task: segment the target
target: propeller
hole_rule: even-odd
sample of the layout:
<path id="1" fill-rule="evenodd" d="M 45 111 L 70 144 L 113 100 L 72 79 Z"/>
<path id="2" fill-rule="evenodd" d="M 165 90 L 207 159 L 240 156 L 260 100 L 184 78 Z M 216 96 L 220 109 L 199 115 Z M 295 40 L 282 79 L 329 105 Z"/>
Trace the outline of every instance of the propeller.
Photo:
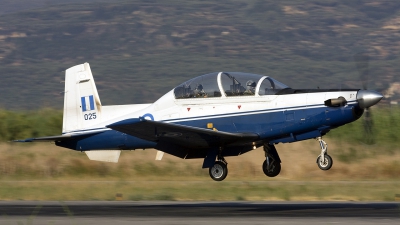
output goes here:
<path id="1" fill-rule="evenodd" d="M 360 95 L 359 104 L 361 108 L 364 108 L 364 117 L 363 121 L 364 135 L 364 143 L 371 145 L 375 143 L 375 140 L 373 132 L 373 124 L 372 115 L 370 107 L 378 102 L 383 96 L 379 98 L 380 93 L 372 93 L 371 91 L 367 91 L 369 82 L 369 61 L 370 57 L 365 53 L 358 53 L 354 55 L 355 64 L 357 68 L 360 75 L 359 78 L 362 83 L 364 91 L 359 91 Z M 374 95 L 371 97 L 379 100 L 373 104 L 368 103 L 368 97 L 370 97 L 366 95 Z"/>

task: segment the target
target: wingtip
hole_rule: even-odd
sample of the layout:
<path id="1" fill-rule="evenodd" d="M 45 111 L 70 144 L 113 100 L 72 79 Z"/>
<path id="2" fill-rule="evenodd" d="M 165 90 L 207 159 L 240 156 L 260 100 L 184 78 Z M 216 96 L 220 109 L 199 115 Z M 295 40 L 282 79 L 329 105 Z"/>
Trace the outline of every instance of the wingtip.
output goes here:
<path id="1" fill-rule="evenodd" d="M 11 142 L 21 143 L 32 142 L 33 140 L 33 138 L 28 138 L 30 139 L 18 140 L 12 140 L 8 142 Z"/>

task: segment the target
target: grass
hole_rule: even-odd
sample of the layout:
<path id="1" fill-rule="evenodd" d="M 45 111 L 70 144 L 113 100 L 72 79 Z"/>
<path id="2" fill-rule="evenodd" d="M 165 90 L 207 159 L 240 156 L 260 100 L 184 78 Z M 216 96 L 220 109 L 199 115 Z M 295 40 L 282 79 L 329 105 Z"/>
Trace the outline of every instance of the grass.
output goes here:
<path id="1" fill-rule="evenodd" d="M 115 200 L 117 193 L 123 194 L 123 199 L 132 201 L 151 200 L 268 200 L 358 200 L 365 201 L 369 200 L 384 201 L 393 200 L 395 195 L 400 193 L 399 187 L 400 169 L 400 146 L 396 136 L 400 115 L 397 109 L 375 108 L 374 113 L 376 143 L 368 146 L 362 142 L 362 119 L 350 124 L 334 130 L 327 135 L 328 151 L 334 161 L 333 168 L 328 171 L 320 171 L 314 161 L 320 152 L 318 142 L 311 140 L 289 144 L 278 144 L 277 148 L 282 160 L 282 171 L 278 177 L 268 179 L 260 169 L 265 156 L 261 148 L 238 157 L 229 157 L 229 175 L 224 182 L 214 182 L 209 177 L 207 169 L 201 169 L 202 159 L 184 160 L 166 154 L 162 161 L 154 161 L 156 151 L 152 150 L 123 151 L 118 164 L 92 161 L 88 160 L 86 154 L 57 147 L 50 143 L 0 143 L 0 200 Z M 17 113 L 2 111 L 1 116 L 4 137 L 28 135 L 35 136 L 36 129 L 10 129 L 25 127 L 23 122 L 27 119 L 32 123 L 41 123 L 44 114 L 55 119 L 50 124 L 42 125 L 50 129 L 41 129 L 52 135 L 59 125 L 60 111 L 42 110 L 35 114 Z"/>
<path id="2" fill-rule="evenodd" d="M 182 201 L 180 200 L 191 201 L 234 201 L 238 200 L 259 201 L 275 200 L 280 201 L 286 201 L 290 200 L 295 201 L 314 200 L 319 201 L 323 200 L 336 201 L 393 201 L 399 190 L 399 182 L 395 181 L 385 182 L 349 182 L 331 181 L 323 182 L 307 181 L 301 182 L 279 181 L 226 181 L 222 182 L 202 181 L 132 181 L 128 182 L 114 181 L 58 181 L 54 182 L 48 181 L 22 181 L 18 182 L 10 181 L 2 181 L 0 189 L 0 199 L 5 200 L 48 200 L 57 201 L 90 200 L 116 200 L 116 194 L 122 194 L 122 200 L 136 201 L 149 200 Z"/>
<path id="3" fill-rule="evenodd" d="M 400 148 L 399 136 L 397 135 L 400 124 L 400 111 L 398 106 L 384 107 L 381 104 L 381 107 L 371 107 L 372 121 L 372 129 L 373 145 L 364 145 L 368 148 L 371 147 L 370 149 L 375 148 L 374 153 L 380 153 L 384 151 L 388 153 L 394 153 L 396 149 Z M 329 132 L 328 137 L 335 139 L 336 142 L 341 143 L 354 143 L 358 145 L 365 144 L 367 142 L 364 130 L 365 114 L 360 119 L 352 123 L 344 125 L 344 126 L 338 129 L 333 130 Z M 355 154 L 353 150 L 350 149 L 348 154 L 353 155 Z"/>
<path id="4" fill-rule="evenodd" d="M 259 149 L 238 157 L 229 157 L 229 176 L 222 183 L 210 180 L 207 169 L 201 169 L 202 160 L 184 160 L 166 154 L 162 161 L 153 161 L 157 151 L 151 150 L 126 151 L 122 153 L 118 164 L 89 161 L 85 154 L 56 147 L 51 144 L 0 144 L 0 200 L 116 200 L 116 194 L 123 194 L 123 200 L 137 201 L 148 200 L 226 200 L 230 201 L 299 200 L 343 200 L 366 201 L 393 201 L 395 195 L 400 193 L 399 185 L 400 171 L 400 154 L 365 154 L 371 148 L 356 144 L 337 143 L 333 140 L 327 140 L 330 154 L 335 161 L 330 171 L 320 171 L 315 162 L 320 150 L 316 141 L 311 140 L 298 143 L 276 145 L 282 160 L 282 172 L 278 177 L 268 178 L 262 173 L 261 166 L 264 159 L 263 151 Z M 367 155 L 356 160 L 343 159 L 343 149 L 354 155 Z"/>
<path id="5" fill-rule="evenodd" d="M 184 160 L 166 154 L 162 161 L 155 161 L 156 150 L 149 150 L 123 151 L 118 164 L 108 163 L 88 160 L 84 153 L 65 149 L 57 147 L 50 143 L 35 144 L 19 143 L 0 144 L 0 180 L 112 180 L 133 180 L 138 181 L 149 180 L 166 181 L 173 180 L 182 181 L 187 180 L 198 181 L 209 180 L 208 170 L 201 168 L 203 161 L 199 159 Z M 240 181 L 279 180 L 395 180 L 400 177 L 400 154 L 397 148 L 387 152 L 383 147 L 380 152 L 376 151 L 377 146 L 367 146 L 360 144 L 348 144 L 330 139 L 326 139 L 329 146 L 328 152 L 334 160 L 334 167 L 328 171 L 320 171 L 315 162 L 320 151 L 318 143 L 313 140 L 289 144 L 278 144 L 277 148 L 282 160 L 282 170 L 279 176 L 275 178 L 267 178 L 260 169 L 264 159 L 264 153 L 261 148 L 238 157 L 228 157 L 229 167 L 229 173 L 228 180 Z"/>
<path id="6" fill-rule="evenodd" d="M 49 108 L 43 108 L 43 109 L 32 111 L 26 111 L 20 112 L 4 110 L 0 109 L 0 141 L 5 141 L 28 138 L 30 137 L 47 136 L 59 134 L 62 128 L 62 111 Z"/>

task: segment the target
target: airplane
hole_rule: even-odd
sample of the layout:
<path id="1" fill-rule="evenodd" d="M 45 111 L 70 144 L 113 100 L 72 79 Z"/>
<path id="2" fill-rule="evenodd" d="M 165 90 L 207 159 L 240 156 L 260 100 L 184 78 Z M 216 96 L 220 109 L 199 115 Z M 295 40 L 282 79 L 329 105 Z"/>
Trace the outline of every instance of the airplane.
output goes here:
<path id="1" fill-rule="evenodd" d="M 276 177 L 281 171 L 281 160 L 275 146 L 279 143 L 288 143 L 311 139 L 319 140 L 321 151 L 316 160 L 318 167 L 322 170 L 329 170 L 334 162 L 327 152 L 327 143 L 321 138 L 331 130 L 359 119 L 363 113 L 382 99 L 383 95 L 375 91 L 362 89 L 294 89 L 269 76 L 239 72 L 216 72 L 198 76 L 182 83 L 151 104 L 114 105 L 102 106 L 89 64 L 85 63 L 68 68 L 65 73 L 65 84 L 62 135 L 14 140 L 18 142 L 52 141 L 57 146 L 84 152 L 92 160 L 111 162 L 117 162 L 122 150 L 157 149 L 156 160 L 161 160 L 165 153 L 184 159 L 204 158 L 202 168 L 208 168 L 210 177 L 216 181 L 222 181 L 227 177 L 228 171 L 226 157 L 240 155 L 263 146 L 266 158 L 261 168 L 267 177 Z"/>

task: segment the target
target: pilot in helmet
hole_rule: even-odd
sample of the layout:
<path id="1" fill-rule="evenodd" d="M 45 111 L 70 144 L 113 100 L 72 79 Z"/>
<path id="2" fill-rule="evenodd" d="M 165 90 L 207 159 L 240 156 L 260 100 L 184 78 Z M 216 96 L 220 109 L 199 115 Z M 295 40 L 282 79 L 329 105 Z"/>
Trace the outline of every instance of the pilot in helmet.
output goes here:
<path id="1" fill-rule="evenodd" d="M 194 92 L 194 97 L 207 97 L 205 91 L 204 93 L 204 89 L 202 85 L 203 84 L 198 84 L 195 89 Z"/>
<path id="2" fill-rule="evenodd" d="M 256 83 L 252 80 L 248 80 L 246 83 L 246 91 L 242 94 L 247 95 L 254 95 L 255 93 Z"/>

